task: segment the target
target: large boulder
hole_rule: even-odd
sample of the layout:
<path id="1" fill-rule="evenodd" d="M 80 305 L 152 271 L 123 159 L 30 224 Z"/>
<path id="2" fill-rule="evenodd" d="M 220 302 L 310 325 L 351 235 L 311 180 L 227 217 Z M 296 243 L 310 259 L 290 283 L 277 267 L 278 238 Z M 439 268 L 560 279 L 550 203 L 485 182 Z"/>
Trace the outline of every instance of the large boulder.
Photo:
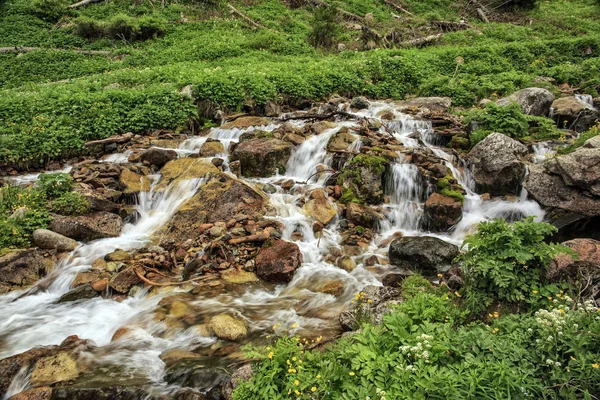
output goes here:
<path id="1" fill-rule="evenodd" d="M 217 174 L 220 172 L 211 161 L 205 159 L 193 158 L 179 158 L 179 159 L 168 162 L 161 170 L 161 177 L 156 187 L 156 190 L 164 190 L 169 185 L 192 179 L 201 178 L 206 178 Z"/>
<path id="2" fill-rule="evenodd" d="M 230 122 L 224 124 L 219 128 L 224 129 L 247 129 L 253 127 L 268 126 L 271 120 L 270 118 L 250 116 L 248 117 L 244 117 L 238 118 Z"/>
<path id="3" fill-rule="evenodd" d="M 451 98 L 447 97 L 417 97 L 412 99 L 401 101 L 396 103 L 400 111 L 414 110 L 422 114 L 435 114 L 447 112 L 452 103 Z"/>
<path id="4" fill-rule="evenodd" d="M 346 130 L 341 130 L 332 136 L 329 141 L 327 145 L 327 151 L 332 152 L 342 152 L 347 151 L 352 144 L 358 139 L 358 137 Z"/>
<path id="5" fill-rule="evenodd" d="M 112 237 L 116 237 L 120 235 L 123 223 L 121 217 L 115 214 L 104 212 L 97 212 L 89 214 L 75 217 L 71 216 L 53 215 L 50 225 L 50 229 L 55 232 L 72 239 L 82 241 L 87 241 Z"/>
<path id="6" fill-rule="evenodd" d="M 505 98 L 498 100 L 496 104 L 502 106 L 506 106 L 514 102 L 520 106 L 522 112 L 525 114 L 537 116 L 548 116 L 551 107 L 555 97 L 550 91 L 546 89 L 533 87 L 534 88 L 526 88 L 518 91 Z"/>
<path id="7" fill-rule="evenodd" d="M 278 139 L 270 138 L 261 138 L 242 142 L 235 148 L 230 159 L 233 161 L 239 160 L 241 164 L 241 171 L 243 176 L 248 177 L 266 177 L 271 176 L 278 172 L 281 174 L 285 173 L 287 163 L 290 157 L 293 146 L 289 143 Z"/>
<path id="8" fill-rule="evenodd" d="M 558 126 L 562 127 L 564 126 L 570 129 L 580 132 L 584 131 L 593 126 L 599 115 L 598 111 L 591 105 L 574 96 L 558 98 L 552 103 L 553 115 L 557 122 Z"/>
<path id="9" fill-rule="evenodd" d="M 56 264 L 53 260 L 45 257 L 43 251 L 33 250 L 17 251 L 6 254 L 0 257 L 0 293 L 6 292 L 12 290 L 25 288 L 34 284 L 53 270 Z"/>
<path id="10" fill-rule="evenodd" d="M 150 190 L 151 182 L 146 176 L 140 175 L 126 168 L 122 168 L 119 178 L 119 182 L 120 181 L 124 187 L 123 194 L 136 194 L 142 191 L 146 191 Z"/>
<path id="11" fill-rule="evenodd" d="M 349 203 L 346 207 L 346 219 L 354 225 L 372 229 L 377 227 L 378 223 L 383 219 L 383 215 L 374 210 L 370 207 L 362 205 L 355 203 Z"/>
<path id="12" fill-rule="evenodd" d="M 67 237 L 52 231 L 45 229 L 38 229 L 33 232 L 33 241 L 36 246 L 42 249 L 55 249 L 62 252 L 67 251 L 72 251 L 79 245 L 76 241 Z"/>
<path id="13" fill-rule="evenodd" d="M 271 247 L 263 248 L 257 254 L 255 261 L 256 273 L 258 277 L 266 281 L 276 283 L 287 283 L 291 281 L 295 272 L 301 265 L 303 261 L 303 257 L 298 246 L 294 243 L 281 240 L 276 240 Z"/>
<path id="14" fill-rule="evenodd" d="M 199 151 L 199 157 L 214 157 L 220 154 L 225 153 L 225 149 L 224 144 L 217 140 L 207 140 L 201 147 Z"/>
<path id="15" fill-rule="evenodd" d="M 462 219 L 463 208 L 462 202 L 457 198 L 446 196 L 438 193 L 434 193 L 426 200 L 424 208 L 424 217 L 426 226 L 431 230 L 437 232 L 445 232 L 455 225 Z"/>
<path id="16" fill-rule="evenodd" d="M 329 201 L 325 192 L 321 189 L 316 189 L 311 194 L 311 199 L 305 204 L 304 209 L 305 213 L 324 225 L 329 224 L 337 215 L 337 211 L 334 205 Z"/>
<path id="17" fill-rule="evenodd" d="M 472 148 L 466 159 L 471 163 L 472 174 L 478 192 L 486 192 L 491 194 L 500 196 L 509 194 L 514 195 L 518 194 L 524 177 L 526 172 L 526 166 L 521 160 L 527 153 L 527 147 L 517 141 L 506 136 L 500 133 L 492 133 Z"/>
<path id="18" fill-rule="evenodd" d="M 238 341 L 246 337 L 248 333 L 247 327 L 243 321 L 235 318 L 227 314 L 220 314 L 211 318 L 208 327 L 218 338 L 230 341 Z"/>
<path id="19" fill-rule="evenodd" d="M 379 156 L 363 155 L 359 155 L 354 157 L 346 167 L 338 179 L 338 184 L 342 187 L 343 193 L 340 201 L 347 204 L 353 202 L 373 204 L 379 204 L 384 201 L 383 179 L 388 163 L 386 159 Z"/>
<path id="20" fill-rule="evenodd" d="M 390 263 L 395 266 L 404 269 L 412 271 L 417 271 L 427 276 L 431 276 L 448 271 L 451 267 L 453 261 L 459 253 L 459 248 L 455 245 L 444 241 L 438 238 L 429 236 L 414 236 L 412 237 L 404 237 L 396 239 L 390 244 L 389 255 Z"/>
<path id="21" fill-rule="evenodd" d="M 19 354 L 0 360 L 0 396 L 4 397 L 13 380 L 22 368 L 31 366 L 36 360 L 56 353 L 58 346 L 50 346 L 46 347 L 35 348 Z"/>
<path id="22" fill-rule="evenodd" d="M 178 153 L 174 150 L 166 149 L 150 148 L 141 154 L 140 159 L 144 165 L 148 165 L 155 166 L 160 169 L 167 163 L 178 158 Z"/>
<path id="23" fill-rule="evenodd" d="M 572 153 L 551 159 L 541 164 L 531 165 L 529 172 L 524 184 L 530 196 L 547 209 L 555 209 L 567 212 L 580 214 L 589 217 L 600 216 L 600 148 L 581 148 Z"/>
<path id="24" fill-rule="evenodd" d="M 55 383 L 73 380 L 79 376 L 80 372 L 76 361 L 71 354 L 64 352 L 59 352 L 59 353 L 38 359 L 35 364 L 30 377 L 30 383 L 34 386 L 50 385 Z"/>
<path id="25" fill-rule="evenodd" d="M 576 257 L 562 253 L 556 256 L 549 266 L 547 273 L 548 278 L 553 280 L 568 279 L 577 279 L 581 273 L 591 273 L 600 278 L 600 241 L 584 238 L 579 238 L 560 243 L 568 247 L 576 253 Z"/>

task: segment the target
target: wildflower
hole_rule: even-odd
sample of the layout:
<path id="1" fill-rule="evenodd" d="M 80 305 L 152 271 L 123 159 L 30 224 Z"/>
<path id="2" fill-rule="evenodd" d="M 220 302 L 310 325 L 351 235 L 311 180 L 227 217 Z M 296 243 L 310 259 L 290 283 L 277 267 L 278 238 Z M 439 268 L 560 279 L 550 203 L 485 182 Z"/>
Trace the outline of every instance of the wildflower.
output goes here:
<path id="1" fill-rule="evenodd" d="M 300 395 L 300 392 L 297 390 L 296 390 L 293 392 L 297 395 Z"/>
<path id="2" fill-rule="evenodd" d="M 576 361 L 576 358 L 572 356 L 570 356 L 570 358 L 572 361 Z"/>
<path id="3" fill-rule="evenodd" d="M 316 341 L 319 342 L 322 340 L 322 336 L 318 336 L 320 337 L 317 337 Z"/>
<path id="4" fill-rule="evenodd" d="M 367 303 L 371 304 L 369 303 L 372 303 L 372 299 L 369 299 L 368 298 Z"/>
<path id="5" fill-rule="evenodd" d="M 299 381 L 298 380 L 294 380 L 294 385 L 298 386 L 299 385 Z"/>
<path id="6" fill-rule="evenodd" d="M 295 322 L 292 326 L 292 329 L 296 329 L 298 326 L 297 322 L 296 324 Z"/>
<path id="7" fill-rule="evenodd" d="M 274 354 L 275 353 L 271 352 L 268 354 L 268 358 L 271 359 L 273 358 Z"/>
<path id="8" fill-rule="evenodd" d="M 322 376 L 318 375 L 317 374 L 316 379 L 320 379 L 321 377 Z"/>
<path id="9" fill-rule="evenodd" d="M 457 297 L 461 297 L 461 294 L 457 291 L 453 293 L 455 294 L 454 295 Z"/>
<path id="10" fill-rule="evenodd" d="M 437 277 L 441 278 L 444 276 L 441 274 L 437 274 Z"/>
<path id="11" fill-rule="evenodd" d="M 349 373 L 350 376 L 355 376 L 355 372 L 352 371 L 350 372 Z M 595 363 L 596 367 L 594 368 L 597 368 L 597 363 L 596 365 Z"/>
<path id="12" fill-rule="evenodd" d="M 269 339 L 271 336 L 272 335 L 268 335 L 267 334 L 266 339 Z"/>
<path id="13" fill-rule="evenodd" d="M 500 330 L 498 328 L 493 328 L 493 333 L 496 333 Z"/>
<path id="14" fill-rule="evenodd" d="M 311 386 L 311 391 L 314 392 L 318 391 L 317 390 L 317 388 L 313 386 L 312 388 Z"/>
<path id="15" fill-rule="evenodd" d="M 594 363 L 593 365 L 592 363 L 592 367 L 595 369 L 598 369 L 600 367 L 598 363 Z"/>
<path id="16" fill-rule="evenodd" d="M 297 372 L 296 369 L 290 368 L 288 369 L 288 373 L 295 373 Z"/>
<path id="17" fill-rule="evenodd" d="M 293 361 L 295 362 L 297 359 L 296 357 L 293 357 L 292 360 Z"/>
<path id="18" fill-rule="evenodd" d="M 289 359 L 285 361 L 287 362 L 286 363 L 289 365 L 291 364 Z"/>
<path id="19" fill-rule="evenodd" d="M 537 294 L 539 292 L 537 290 L 533 290 L 533 294 Z"/>

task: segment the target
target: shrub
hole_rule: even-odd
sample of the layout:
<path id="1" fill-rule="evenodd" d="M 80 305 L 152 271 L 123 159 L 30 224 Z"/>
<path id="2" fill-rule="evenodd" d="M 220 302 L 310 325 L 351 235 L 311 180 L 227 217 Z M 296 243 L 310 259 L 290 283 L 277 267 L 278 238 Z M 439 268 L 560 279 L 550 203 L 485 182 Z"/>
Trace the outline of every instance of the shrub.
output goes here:
<path id="1" fill-rule="evenodd" d="M 465 279 L 464 296 L 467 307 L 475 312 L 482 312 L 495 301 L 510 303 L 524 302 L 532 291 L 536 289 L 543 283 L 545 270 L 551 260 L 561 252 L 575 254 L 572 250 L 560 245 L 545 242 L 544 239 L 557 231 L 555 227 L 547 223 L 535 222 L 532 216 L 522 221 L 510 224 L 501 219 L 481 223 L 477 233 L 466 238 L 463 245 L 469 250 L 456 258 L 461 264 Z"/>
<path id="2" fill-rule="evenodd" d="M 522 112 L 519 105 L 515 103 L 505 106 L 500 106 L 493 103 L 488 103 L 483 110 L 476 110 L 466 113 L 466 117 L 465 122 L 474 124 L 476 128 L 471 137 L 472 146 L 493 132 L 499 132 L 513 138 L 519 138 L 528 134 L 528 120 Z"/>
<path id="3" fill-rule="evenodd" d="M 67 192 L 52 201 L 49 206 L 50 211 L 58 214 L 65 215 L 81 215 L 90 212 L 90 205 L 88 200 L 82 195 L 78 193 L 74 192 Z"/>
<path id="4" fill-rule="evenodd" d="M 72 21 L 74 24 L 74 33 L 79 36 L 89 40 L 96 39 L 100 38 L 106 35 L 106 31 L 100 22 L 87 17 L 80 17 Z"/>
<path id="5" fill-rule="evenodd" d="M 43 209 L 30 209 L 25 207 L 23 212 L 18 217 L 12 216 L 0 215 L 0 249 L 9 248 L 18 248 L 27 247 L 30 245 L 32 234 L 34 230 L 47 227 L 49 222 L 49 216 L 47 211 Z"/>
<path id="6" fill-rule="evenodd" d="M 72 177 L 66 173 L 49 173 L 47 174 L 41 174 L 38 178 L 37 187 L 43 195 L 50 199 L 57 198 L 72 191 L 74 182 Z"/>
<path id="7" fill-rule="evenodd" d="M 316 48 L 332 49 L 336 45 L 338 36 L 340 29 L 337 20 L 337 10 L 335 6 L 331 6 L 329 7 L 320 7 L 315 9 L 314 14 L 314 18 L 312 24 L 312 29 L 308 37 L 309 43 Z"/>
<path id="8" fill-rule="evenodd" d="M 61 0 L 35 0 L 32 2 L 32 6 L 36 15 L 44 20 L 52 23 L 56 22 L 65 14 L 67 10 L 66 6 L 65 1 Z"/>

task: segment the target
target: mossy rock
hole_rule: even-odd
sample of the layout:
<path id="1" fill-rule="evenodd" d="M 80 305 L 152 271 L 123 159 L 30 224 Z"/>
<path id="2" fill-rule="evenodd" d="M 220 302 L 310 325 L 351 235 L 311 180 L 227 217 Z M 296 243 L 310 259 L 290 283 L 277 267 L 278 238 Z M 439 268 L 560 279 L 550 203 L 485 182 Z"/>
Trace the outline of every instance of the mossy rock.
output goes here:
<path id="1" fill-rule="evenodd" d="M 379 204 L 383 202 L 384 198 L 383 184 L 384 180 L 384 175 L 388 167 L 389 162 L 386 158 L 379 156 L 361 154 L 354 157 L 338 178 L 338 184 L 343 187 L 343 193 L 340 199 L 342 203 L 347 204 L 352 202 L 356 203 Z"/>

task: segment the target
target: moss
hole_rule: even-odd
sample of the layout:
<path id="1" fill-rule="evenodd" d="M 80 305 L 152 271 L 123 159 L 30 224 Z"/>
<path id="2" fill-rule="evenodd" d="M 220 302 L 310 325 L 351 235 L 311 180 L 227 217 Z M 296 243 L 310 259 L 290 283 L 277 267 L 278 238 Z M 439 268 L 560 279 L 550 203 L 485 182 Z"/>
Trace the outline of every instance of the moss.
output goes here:
<path id="1" fill-rule="evenodd" d="M 459 149 L 469 149 L 470 145 L 470 143 L 469 139 L 463 136 L 458 135 L 454 135 L 448 144 L 449 149 L 450 148 Z"/>
<path id="2" fill-rule="evenodd" d="M 460 200 L 462 204 L 464 201 L 464 194 L 457 190 L 453 190 L 447 187 L 444 187 L 440 192 L 442 195 L 458 199 L 459 200 Z"/>
<path id="3" fill-rule="evenodd" d="M 448 187 L 450 184 L 451 177 L 445 176 L 447 177 L 440 178 L 437 182 L 437 186 L 439 189 L 443 189 Z"/>
<path id="4" fill-rule="evenodd" d="M 365 228 L 361 226 L 357 226 L 355 229 L 355 233 L 361 235 L 363 235 L 364 234 L 366 230 Z"/>
<path id="5" fill-rule="evenodd" d="M 380 174 L 384 172 L 387 164 L 388 164 L 387 160 L 383 157 L 370 155 L 361 154 L 354 157 L 351 161 L 349 166 L 357 166 L 355 165 L 367 166 L 372 169 L 376 174 Z"/>
<path id="6" fill-rule="evenodd" d="M 355 193 L 353 189 L 349 188 L 344 188 L 343 191 L 342 195 L 339 200 L 342 204 L 356 203 L 361 204 L 364 202 L 360 200 L 359 196 Z"/>

